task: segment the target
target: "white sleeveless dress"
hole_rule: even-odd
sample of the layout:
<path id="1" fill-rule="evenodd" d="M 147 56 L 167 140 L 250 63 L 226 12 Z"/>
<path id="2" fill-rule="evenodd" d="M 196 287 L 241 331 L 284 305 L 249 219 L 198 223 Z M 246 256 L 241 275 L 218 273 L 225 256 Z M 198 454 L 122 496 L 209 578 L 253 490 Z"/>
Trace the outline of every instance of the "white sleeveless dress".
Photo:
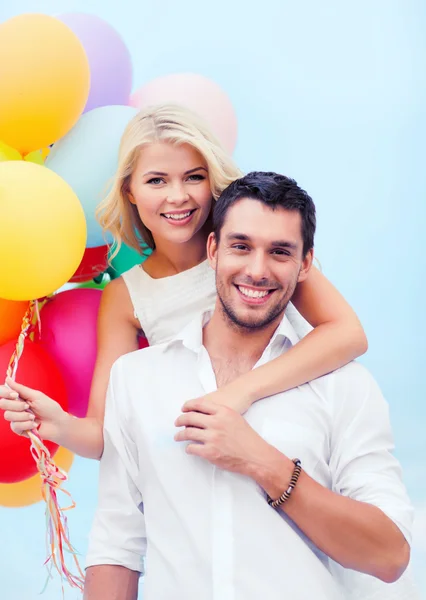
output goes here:
<path id="1" fill-rule="evenodd" d="M 157 279 L 153 278 L 145 272 L 142 265 L 137 265 L 121 275 L 127 287 L 133 306 L 135 314 L 150 345 L 161 343 L 168 341 L 176 335 L 199 314 L 214 308 L 216 298 L 215 277 L 214 272 L 206 260 L 194 267 L 172 276 Z M 312 328 L 290 303 L 286 311 L 286 315 L 289 319 L 299 338 L 304 337 Z"/>

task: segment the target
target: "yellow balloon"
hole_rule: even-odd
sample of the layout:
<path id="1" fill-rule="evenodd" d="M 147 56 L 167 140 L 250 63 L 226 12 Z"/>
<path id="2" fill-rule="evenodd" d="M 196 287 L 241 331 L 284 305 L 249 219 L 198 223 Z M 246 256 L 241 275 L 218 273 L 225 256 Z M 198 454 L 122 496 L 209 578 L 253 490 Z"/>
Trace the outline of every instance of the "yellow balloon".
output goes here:
<path id="1" fill-rule="evenodd" d="M 1 141 L 0 142 L 0 161 L 17 160 L 22 160 L 22 156 L 21 155 L 17 150 L 13 148 Z"/>
<path id="2" fill-rule="evenodd" d="M 90 85 L 90 67 L 83 45 L 71 29 L 59 20 L 47 15 L 39 14 L 23 14 L 10 19 L 0 24 L 0 128 L 0 139 L 24 154 L 50 145 L 66 134 L 76 122 L 83 111 L 88 97 Z"/>
<path id="3" fill-rule="evenodd" d="M 36 164 L 43 165 L 44 165 L 44 161 L 43 154 L 41 150 L 36 150 L 29 153 L 23 157 L 23 160 L 28 162 L 32 162 Z"/>
<path id="4" fill-rule="evenodd" d="M 34 504 L 42 500 L 40 475 L 37 474 L 23 481 L 7 484 L 0 484 L 0 506 L 7 507 L 22 507 Z M 67 473 L 71 467 L 74 459 L 74 454 L 61 446 L 54 456 L 54 463 Z"/>
<path id="5" fill-rule="evenodd" d="M 53 292 L 66 283 L 73 275 L 80 263 L 85 250 L 87 231 L 83 208 L 71 187 L 58 175 L 46 167 L 23 161 L 7 161 L 0 164 L 0 298 L 11 300 L 28 300 L 43 297 Z"/>

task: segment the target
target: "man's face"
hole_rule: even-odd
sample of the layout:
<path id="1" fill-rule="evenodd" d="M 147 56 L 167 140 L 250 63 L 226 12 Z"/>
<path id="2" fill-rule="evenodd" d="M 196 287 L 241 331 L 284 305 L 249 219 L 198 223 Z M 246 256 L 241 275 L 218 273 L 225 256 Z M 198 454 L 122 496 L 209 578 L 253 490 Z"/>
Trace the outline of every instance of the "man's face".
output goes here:
<path id="1" fill-rule="evenodd" d="M 216 282 L 218 297 L 224 312 L 232 323 L 247 330 L 261 329 L 282 319 L 285 308 L 292 296 L 297 283 L 305 279 L 312 262 L 312 251 L 303 257 L 303 241 L 301 229 L 301 217 L 298 211 L 289 211 L 278 207 L 274 210 L 259 201 L 251 199 L 241 199 L 229 209 L 217 244 L 215 236 L 211 234 L 208 241 L 208 253 L 211 266 L 216 270 Z"/>

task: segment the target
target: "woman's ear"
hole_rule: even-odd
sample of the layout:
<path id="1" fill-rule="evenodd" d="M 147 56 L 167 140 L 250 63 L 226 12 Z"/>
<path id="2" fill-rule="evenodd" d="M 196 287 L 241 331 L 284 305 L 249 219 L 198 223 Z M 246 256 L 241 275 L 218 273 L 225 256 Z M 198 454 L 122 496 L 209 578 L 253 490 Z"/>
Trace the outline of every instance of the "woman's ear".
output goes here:
<path id="1" fill-rule="evenodd" d="M 131 203 L 135 205 L 136 205 L 136 202 L 130 190 L 128 189 L 126 193 L 127 193 L 128 198 L 130 202 Z"/>
<path id="2" fill-rule="evenodd" d="M 313 248 L 306 253 L 306 254 L 302 262 L 302 265 L 299 274 L 298 279 L 298 283 L 304 281 L 307 277 L 313 262 Z"/>
<path id="3" fill-rule="evenodd" d="M 217 260 L 217 254 L 218 246 L 215 233 L 213 232 L 209 234 L 207 241 L 207 255 L 209 263 L 213 270 L 217 269 L 216 268 Z"/>

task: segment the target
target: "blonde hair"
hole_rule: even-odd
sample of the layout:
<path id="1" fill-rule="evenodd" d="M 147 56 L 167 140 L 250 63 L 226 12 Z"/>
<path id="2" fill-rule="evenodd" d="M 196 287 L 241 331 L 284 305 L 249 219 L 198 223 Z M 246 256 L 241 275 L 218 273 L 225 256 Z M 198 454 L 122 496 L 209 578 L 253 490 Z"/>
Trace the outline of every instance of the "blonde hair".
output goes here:
<path id="1" fill-rule="evenodd" d="M 161 142 L 176 144 L 190 144 L 203 156 L 208 168 L 212 197 L 216 200 L 228 185 L 241 176 L 240 171 L 201 118 L 186 108 L 176 105 L 166 104 L 148 108 L 138 113 L 128 124 L 122 137 L 119 150 L 118 167 L 110 191 L 97 209 L 97 217 L 104 230 L 111 232 L 114 238 L 114 249 L 111 258 L 117 254 L 123 242 L 142 253 L 141 240 L 152 249 L 156 248 L 152 234 L 145 226 L 140 218 L 137 207 L 129 201 L 130 181 L 140 151 L 144 145 Z"/>

